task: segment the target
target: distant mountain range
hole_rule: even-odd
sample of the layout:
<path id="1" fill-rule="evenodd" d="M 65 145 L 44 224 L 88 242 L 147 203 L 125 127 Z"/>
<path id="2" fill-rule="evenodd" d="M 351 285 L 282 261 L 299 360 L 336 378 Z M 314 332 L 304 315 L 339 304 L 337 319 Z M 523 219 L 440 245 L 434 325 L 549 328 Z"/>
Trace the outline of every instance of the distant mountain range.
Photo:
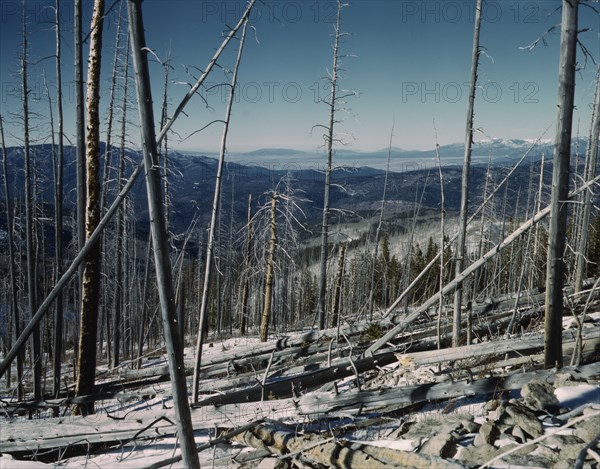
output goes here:
<path id="1" fill-rule="evenodd" d="M 251 152 L 228 155 L 223 179 L 222 206 L 226 213 L 233 213 L 234 220 L 243 223 L 246 215 L 248 194 L 252 194 L 255 205 L 266 203 L 270 190 L 285 190 L 284 178 L 297 195 L 308 222 L 317 221 L 321 215 L 323 194 L 325 156 L 320 154 L 289 149 L 261 149 Z M 347 210 L 364 217 L 372 215 L 380 206 L 389 149 L 372 152 L 357 152 L 340 148 L 335 154 L 331 201 L 333 207 Z M 217 160 L 212 156 L 175 151 L 169 154 L 169 195 L 172 202 L 172 228 L 177 233 L 186 229 L 194 217 L 198 217 L 200 224 L 208 224 L 217 168 Z M 439 209 L 440 189 L 434 151 L 414 151 L 392 148 L 386 210 L 388 214 L 409 210 L 417 201 L 434 209 Z M 495 167 L 491 177 L 499 181 L 503 173 L 529 149 L 531 142 L 524 140 L 493 140 L 476 143 L 473 153 L 470 198 L 474 201 L 481 199 L 485 184 L 488 159 Z M 463 150 L 462 144 L 442 145 L 439 150 L 444 170 L 444 182 L 447 210 L 457 210 L 460 197 L 460 178 Z M 49 208 L 53 202 L 53 178 L 52 147 L 48 145 L 32 146 L 37 178 L 37 197 Z M 530 157 L 514 175 L 509 189 L 516 194 L 528 187 L 530 175 L 529 163 L 536 165 L 538 172 L 540 155 L 552 156 L 552 144 L 546 141 L 538 144 L 530 153 Z M 9 179 L 13 193 L 18 197 L 23 196 L 23 150 L 18 147 L 7 148 Z M 75 204 L 75 149 L 69 146 L 65 148 L 65 206 L 73 211 Z M 141 229 L 148 225 L 144 183 L 141 177 L 133 189 L 137 217 Z M 126 156 L 128 172 L 142 160 L 138 151 L 127 149 Z M 116 192 L 115 170 L 109 171 L 110 201 Z M 573 143 L 573 152 L 585 153 L 585 138 Z M 116 148 L 109 166 L 114 166 L 118 153 Z M 549 163 L 545 166 L 547 182 L 550 168 Z M 0 230 L 4 222 L 3 211 L 0 215 Z M 47 210 L 46 217 L 51 216 L 51 210 Z M 1 191 L 0 202 L 5 194 Z"/>
<path id="2" fill-rule="evenodd" d="M 390 170 L 395 171 L 405 171 L 412 167 L 416 169 L 422 169 L 436 166 L 435 149 L 427 150 L 408 150 L 397 147 L 385 148 L 374 151 L 355 151 L 342 147 L 335 150 L 335 164 L 345 166 L 356 167 L 367 166 L 377 169 L 386 170 L 389 154 L 390 158 Z M 531 149 L 529 156 L 533 161 L 541 159 L 542 154 L 551 157 L 553 153 L 553 144 L 551 140 L 521 139 L 491 139 L 475 141 L 472 150 L 472 161 L 474 165 L 491 163 L 495 165 L 509 165 L 515 162 Z M 304 169 L 321 169 L 325 161 L 325 155 L 323 151 L 302 151 L 284 148 L 270 149 L 266 148 L 243 153 L 230 153 L 227 160 L 242 164 L 259 164 L 288 166 Z M 462 165 L 464 150 L 463 142 L 439 146 L 439 154 L 443 165 Z M 573 139 L 572 147 L 573 153 L 585 154 L 587 138 Z"/>

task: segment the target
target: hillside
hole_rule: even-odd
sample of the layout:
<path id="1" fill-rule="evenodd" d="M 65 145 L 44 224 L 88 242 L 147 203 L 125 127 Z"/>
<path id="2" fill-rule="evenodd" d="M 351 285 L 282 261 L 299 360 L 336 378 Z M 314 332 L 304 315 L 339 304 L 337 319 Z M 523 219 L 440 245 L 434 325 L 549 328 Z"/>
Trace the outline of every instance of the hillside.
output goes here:
<path id="1" fill-rule="evenodd" d="M 322 156 L 283 149 L 272 149 L 232 155 L 224 170 L 222 206 L 240 223 L 245 217 L 248 195 L 252 194 L 255 208 L 266 201 L 263 195 L 274 189 L 285 178 L 297 196 L 309 224 L 319 219 L 322 208 L 324 175 L 316 163 Z M 218 161 L 212 157 L 187 153 L 174 152 L 169 154 L 168 167 L 169 196 L 172 204 L 171 228 L 176 234 L 185 231 L 195 216 L 202 223 L 208 223 Z M 381 199 L 387 159 L 387 150 L 371 153 L 341 151 L 336 155 L 331 200 L 333 207 L 346 211 L 346 217 L 368 217 L 379 209 Z M 417 201 L 428 207 L 439 209 L 441 198 L 438 173 L 432 152 L 417 152 L 393 149 L 391 158 L 386 210 L 390 214 L 409 211 Z M 477 155 L 488 155 L 473 158 L 477 164 L 472 165 L 470 197 L 473 202 L 480 200 L 485 186 L 488 159 L 491 165 L 491 183 L 498 182 L 509 169 L 532 145 L 526 141 L 492 141 L 478 145 Z M 457 162 L 462 150 L 459 144 L 441 147 L 446 203 L 446 210 L 457 211 L 460 197 L 460 166 Z M 32 146 L 36 170 L 38 197 L 50 208 L 53 204 L 53 176 L 52 149 L 50 145 Z M 551 155 L 549 144 L 544 143 L 535 148 L 515 172 L 509 190 L 515 194 L 522 193 L 527 187 L 531 173 L 538 174 L 541 154 Z M 75 148 L 68 145 L 65 149 L 65 207 L 72 211 L 75 203 Z M 23 190 L 22 151 L 19 147 L 7 148 L 8 156 L 9 183 L 17 190 L 17 196 Z M 133 190 L 137 217 L 142 231 L 147 231 L 146 195 L 143 181 L 139 180 Z M 116 194 L 115 165 L 119 150 L 113 149 L 108 176 L 108 194 Z M 128 149 L 125 155 L 129 174 L 141 159 L 140 153 Z M 584 142 L 579 142 L 579 149 L 584 148 Z M 546 176 L 550 166 L 546 164 Z"/>

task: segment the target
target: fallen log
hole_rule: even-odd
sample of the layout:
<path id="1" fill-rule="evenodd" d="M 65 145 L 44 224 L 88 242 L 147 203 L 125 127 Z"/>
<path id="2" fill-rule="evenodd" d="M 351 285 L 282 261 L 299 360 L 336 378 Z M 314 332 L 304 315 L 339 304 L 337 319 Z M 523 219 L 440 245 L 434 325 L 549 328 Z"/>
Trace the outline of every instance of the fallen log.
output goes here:
<path id="1" fill-rule="evenodd" d="M 354 390 L 346 393 L 336 394 L 331 392 L 312 393 L 301 396 L 298 402 L 299 413 L 314 418 L 323 418 L 349 414 L 354 415 L 370 412 L 388 412 L 417 403 L 450 399 L 460 397 L 487 396 L 510 390 L 520 389 L 531 380 L 538 379 L 553 383 L 557 370 L 550 369 L 492 377 L 472 381 L 468 380 L 453 382 L 433 383 L 396 388 L 360 391 Z M 592 364 L 579 367 L 564 367 L 564 371 L 575 371 L 584 378 L 595 378 L 600 376 L 600 361 Z"/>
<path id="2" fill-rule="evenodd" d="M 214 356 L 208 356 L 203 362 L 201 378 L 212 378 L 227 375 L 233 363 L 241 369 L 245 368 L 249 370 L 253 369 L 258 370 L 264 368 L 269 360 L 271 354 L 275 353 L 274 358 L 279 359 L 283 357 L 295 359 L 327 350 L 329 340 L 336 337 L 338 332 L 336 328 L 331 328 L 320 331 L 314 330 L 298 334 L 284 336 L 270 342 L 247 345 L 232 348 Z M 138 377 L 157 376 L 167 376 L 168 372 L 166 364 L 137 370 L 121 370 L 121 376 L 125 379 L 130 379 Z M 342 327 L 341 330 L 348 338 L 363 334 L 372 326 L 372 322 L 365 321 Z M 193 360 L 185 360 L 186 373 L 192 373 L 194 363 Z M 384 318 L 380 325 L 384 327 L 390 327 L 394 324 Z M 264 361 L 264 366 L 259 365 Z"/>
<path id="3" fill-rule="evenodd" d="M 503 357 L 507 354 L 523 354 L 537 352 L 543 349 L 544 343 L 544 336 L 539 334 L 535 336 L 519 339 L 511 339 L 495 341 L 448 349 L 411 353 L 399 355 L 393 350 L 380 353 L 369 357 L 337 360 L 329 367 L 318 368 L 294 376 L 273 378 L 262 385 L 262 383 L 218 395 L 211 396 L 200 401 L 193 407 L 199 407 L 209 405 L 221 405 L 242 402 L 260 401 L 263 395 L 275 399 L 294 396 L 318 386 L 379 367 L 385 366 L 400 360 L 404 363 L 418 365 L 426 365 L 477 357 L 481 357 L 498 355 Z M 591 353 L 597 353 L 600 348 L 600 327 L 585 328 L 583 332 L 584 347 Z M 567 344 L 575 342 L 575 331 L 568 330 L 563 332 L 563 343 Z"/>
<path id="4" fill-rule="evenodd" d="M 55 450 L 61 452 L 68 450 L 76 451 L 83 448 L 85 452 L 94 446 L 113 447 L 124 445 L 134 440 L 158 439 L 176 434 L 176 427 L 171 423 L 175 418 L 173 409 L 149 409 L 138 410 L 126 409 L 117 413 L 118 419 L 111 419 L 101 413 L 86 417 L 68 415 L 64 417 L 44 419 L 44 425 L 35 420 L 12 422 L 3 422 L 1 428 L 0 453 L 8 453 L 21 457 L 28 454 L 39 454 L 43 452 Z M 195 430 L 233 429 L 261 419 L 294 419 L 298 417 L 294 401 L 285 400 L 238 404 L 216 408 L 205 407 L 200 409 L 192 409 L 192 425 Z"/>
<path id="5" fill-rule="evenodd" d="M 332 438 L 325 438 L 311 433 L 302 435 L 268 426 L 260 426 L 235 436 L 233 440 L 239 443 L 261 450 L 266 450 L 282 459 L 294 458 L 303 463 L 341 469 L 348 469 L 366 467 L 374 469 L 381 468 L 400 468 L 429 469 L 433 467 L 440 469 L 463 469 L 464 465 L 446 460 L 439 457 L 387 448 Z"/>
<path id="6" fill-rule="evenodd" d="M 294 396 L 328 382 L 348 377 L 355 373 L 353 364 L 359 373 L 380 366 L 384 366 L 394 362 L 396 358 L 393 353 L 384 353 L 376 356 L 364 358 L 355 361 L 345 360 L 333 366 L 309 371 L 297 376 L 270 379 L 263 387 L 262 383 L 257 385 L 206 398 L 191 406 L 200 407 L 210 405 L 216 406 L 233 403 L 259 401 L 263 395 L 270 399 L 277 399 Z"/>

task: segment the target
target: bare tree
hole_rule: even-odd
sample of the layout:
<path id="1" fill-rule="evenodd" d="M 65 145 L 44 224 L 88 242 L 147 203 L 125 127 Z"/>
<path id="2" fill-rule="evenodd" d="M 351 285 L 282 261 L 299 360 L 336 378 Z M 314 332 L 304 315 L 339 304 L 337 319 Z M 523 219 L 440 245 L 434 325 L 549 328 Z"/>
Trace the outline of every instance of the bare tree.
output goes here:
<path id="1" fill-rule="evenodd" d="M 63 267 L 63 177 L 64 172 L 63 168 L 64 154 L 63 135 L 64 131 L 63 112 L 61 50 L 60 5 L 60 0 L 55 1 L 56 56 L 57 118 L 58 122 L 56 174 L 54 204 L 55 202 L 55 278 L 58 279 L 62 273 Z M 53 388 L 53 395 L 57 396 L 60 391 L 61 373 L 61 362 L 63 347 L 63 295 L 59 294 L 56 299 L 54 325 Z"/>
<path id="2" fill-rule="evenodd" d="M 175 294 L 168 248 L 167 233 L 161 189 L 161 178 L 154 124 L 151 89 L 147 58 L 148 50 L 146 46 L 142 13 L 140 0 L 129 0 L 128 4 L 129 26 L 133 64 L 135 72 L 137 96 L 146 175 L 146 184 L 155 262 L 155 268 L 161 308 L 163 329 L 166 343 L 175 410 L 177 417 L 177 427 L 184 466 L 191 469 L 199 469 L 200 465 L 195 445 L 190 410 L 188 403 L 183 356 L 182 340 L 176 320 L 175 303 Z"/>
<path id="3" fill-rule="evenodd" d="M 23 10 L 22 15 L 22 57 L 21 64 L 23 119 L 24 160 L 25 182 L 25 207 L 26 251 L 28 298 L 28 306 L 31 316 L 37 308 L 37 294 L 36 267 L 34 240 L 34 224 L 33 177 L 31 165 L 30 133 L 29 124 L 29 99 L 28 76 L 28 60 L 27 56 L 28 50 L 26 13 L 25 0 L 23 0 L 22 6 Z M 34 397 L 38 400 L 41 396 L 41 378 L 42 371 L 40 331 L 39 326 L 33 329 L 32 339 L 33 365 Z"/>
<path id="4" fill-rule="evenodd" d="M 239 66 L 241 61 L 246 34 L 248 20 L 246 19 L 243 25 L 237 57 L 232 76 L 230 86 L 230 90 L 225 117 L 221 142 L 219 159 L 216 177 L 209 233 L 206 256 L 204 281 L 200 311 L 200 316 L 197 337 L 195 366 L 194 368 L 193 389 L 192 394 L 194 402 L 197 402 L 199 377 L 204 339 L 204 331 L 206 324 L 208 299 L 212 268 L 214 244 L 215 244 L 215 233 L 220 204 L 222 183 L 222 175 L 225 157 L 227 139 L 236 89 Z"/>
<path id="5" fill-rule="evenodd" d="M 555 142 L 549 228 L 546 280 L 545 317 L 545 341 L 544 364 L 546 368 L 562 367 L 562 328 L 564 275 L 565 267 L 563 257 L 566 243 L 567 211 L 567 199 L 569 186 L 570 156 L 572 124 L 574 104 L 577 34 L 579 0 L 562 0 L 562 17 L 559 70 L 558 112 Z"/>
<path id="6" fill-rule="evenodd" d="M 244 336 L 246 333 L 248 310 L 249 286 L 250 268 L 252 252 L 253 233 L 252 228 L 252 195 L 250 194 L 248 198 L 248 208 L 247 223 L 246 227 L 247 231 L 246 239 L 243 271 L 242 278 L 242 289 L 240 309 L 240 335 Z"/>
<path id="7" fill-rule="evenodd" d="M 339 64 L 340 56 L 339 51 L 340 39 L 347 34 L 341 31 L 341 12 L 344 5 L 341 0 L 338 0 L 337 14 L 334 29 L 333 62 L 332 70 L 329 79 L 331 88 L 330 95 L 326 102 L 329 107 L 329 121 L 327 126 L 320 125 L 316 127 L 325 127 L 325 133 L 324 137 L 327 156 L 327 160 L 325 170 L 325 180 L 322 219 L 321 232 L 321 249 L 319 281 L 319 293 L 317 305 L 319 329 L 324 329 L 326 322 L 327 265 L 329 251 L 328 246 L 331 182 L 333 151 L 333 146 L 335 135 L 335 124 L 340 123 L 335 119 L 337 105 L 343 97 L 339 95 L 338 83 L 339 77 Z"/>
<path id="8" fill-rule="evenodd" d="M 465 245 L 466 243 L 468 208 L 468 195 L 471 155 L 473 139 L 474 106 L 477 78 L 477 74 L 480 52 L 479 42 L 481 23 L 481 15 L 483 0 L 477 0 L 476 9 L 470 81 L 470 86 L 467 116 L 464 157 L 462 173 L 462 183 L 459 222 L 459 229 L 455 259 L 455 271 L 457 276 L 463 270 L 466 253 Z M 461 321 L 462 295 L 462 286 L 459 285 L 454 294 L 453 336 L 452 341 L 453 348 L 460 345 Z"/>
<path id="9" fill-rule="evenodd" d="M 74 0 L 74 60 L 75 110 L 76 152 L 76 183 L 77 205 L 77 232 L 78 248 L 81 252 L 85 243 L 85 220 L 84 216 L 86 205 L 85 142 L 85 119 L 83 86 L 84 82 L 83 77 L 82 29 L 82 9 L 81 0 Z M 79 291 L 81 291 L 81 286 L 83 274 L 83 265 L 80 266 L 79 273 Z"/>
<path id="10" fill-rule="evenodd" d="M 121 45 L 122 11 L 123 4 L 122 0 L 119 5 L 119 10 L 115 38 L 115 48 L 114 52 L 108 106 L 107 124 L 104 157 L 103 186 L 101 198 L 100 209 L 104 210 L 108 193 L 108 182 L 113 152 L 112 143 L 112 132 L 114 117 L 115 94 L 117 82 L 117 75 L 118 63 Z M 121 263 L 122 259 L 122 248 L 121 244 L 123 231 L 122 219 L 118 216 L 117 225 L 115 268 L 115 283 L 112 313 L 112 331 L 113 346 L 112 353 L 112 368 L 118 366 L 120 359 L 122 296 L 122 289 L 123 271 Z M 109 332 L 110 324 L 110 314 L 104 307 L 104 314 L 106 318 L 106 325 L 107 339 L 112 338 Z M 118 187 L 122 185 L 121 179 L 123 175 L 119 170 L 117 181 Z M 128 49 L 125 53 L 125 69 L 129 58 Z M 119 168 L 124 163 L 123 159 L 124 155 L 120 155 Z M 110 340 L 108 340 L 107 349 L 110 358 Z M 102 340 L 98 346 L 102 347 Z M 126 94 L 123 102 L 127 100 Z M 108 262 L 103 262 L 106 267 Z M 110 289 L 105 288 L 105 293 Z M 107 242 L 105 237 L 103 243 Z M 125 75 L 124 80 L 128 80 Z M 126 131 L 122 127 L 122 132 Z M 106 259 L 106 249 L 104 255 Z"/>
<path id="11" fill-rule="evenodd" d="M 274 277 L 275 253 L 277 246 L 277 224 L 276 220 L 277 210 L 277 204 L 278 198 L 276 194 L 271 194 L 270 224 L 270 233 L 268 254 L 265 275 L 264 298 L 260 327 L 260 340 L 265 343 L 268 338 L 269 323 L 272 315 L 272 302 Z"/>
<path id="12" fill-rule="evenodd" d="M 388 155 L 381 202 L 379 217 L 374 240 L 374 252 L 372 261 L 371 280 L 368 303 L 369 313 L 369 319 L 372 320 L 373 316 L 374 301 L 375 279 L 379 245 L 379 238 L 383 223 L 387 189 L 390 166 L 393 137 L 394 125 L 392 125 L 388 150 Z"/>
<path id="13" fill-rule="evenodd" d="M 331 327 L 337 327 L 339 329 L 341 323 L 340 318 L 340 314 L 342 295 L 342 287 L 345 268 L 344 265 L 346 253 L 347 243 L 340 243 L 339 250 L 338 269 L 336 275 L 334 287 L 334 291 L 332 305 L 332 320 Z"/>
<path id="14" fill-rule="evenodd" d="M 87 122 L 86 155 L 86 192 L 85 229 L 86 241 L 91 237 L 100 220 L 100 203 L 101 195 L 100 172 L 100 124 L 99 113 L 101 58 L 104 12 L 104 0 L 95 0 L 91 23 L 86 100 Z M 76 395 L 92 394 L 95 382 L 96 360 L 96 345 L 101 284 L 101 243 L 97 242 L 86 257 L 83 270 L 81 300 L 80 336 L 79 338 Z M 85 414 L 94 413 L 93 405 L 82 404 L 75 407 L 74 412 Z"/>
<path id="15" fill-rule="evenodd" d="M 3 184 L 4 188 L 5 206 L 7 225 L 7 238 L 8 244 L 9 266 L 10 300 L 11 319 L 13 323 L 13 329 L 16 337 L 19 337 L 21 330 L 21 319 L 18 304 L 15 255 L 14 242 L 14 221 L 12 203 L 8 180 L 7 150 L 6 152 L 2 115 L 0 116 L 0 133 L 2 152 Z M 24 355 L 21 351 L 17 357 L 17 400 L 23 400 L 23 387 L 22 383 L 23 377 L 23 367 Z"/>
<path id="16" fill-rule="evenodd" d="M 437 130 L 434 122 L 435 141 L 436 145 L 435 149 L 436 161 L 440 182 L 440 244 L 439 285 L 440 295 L 439 293 L 438 315 L 436 327 L 437 339 L 437 345 L 438 349 L 441 349 L 441 322 L 443 311 L 444 296 L 443 296 L 442 292 L 444 280 L 444 270 L 445 262 L 444 255 L 445 233 L 445 200 L 444 179 L 439 151 L 439 146 L 437 134 Z"/>
<path id="17" fill-rule="evenodd" d="M 575 282 L 574 289 L 575 293 L 579 293 L 582 288 L 586 262 L 586 254 L 588 245 L 589 233 L 589 228 L 592 205 L 592 191 L 585 191 L 583 199 L 583 210 L 581 222 L 581 233 L 577 253 L 575 273 Z M 600 137 L 600 67 L 599 65 L 596 77 L 596 84 L 595 99 L 592 111 L 592 121 L 586 156 L 586 167 L 584 175 L 585 180 L 593 178 L 596 173 L 596 165 L 598 154 L 598 141 Z"/>

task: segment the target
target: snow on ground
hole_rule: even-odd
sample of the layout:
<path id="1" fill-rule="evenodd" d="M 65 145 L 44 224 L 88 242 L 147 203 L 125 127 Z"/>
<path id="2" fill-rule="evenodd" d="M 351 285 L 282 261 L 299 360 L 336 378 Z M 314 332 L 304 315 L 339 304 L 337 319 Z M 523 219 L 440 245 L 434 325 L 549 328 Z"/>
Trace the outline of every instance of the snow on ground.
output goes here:
<path id="1" fill-rule="evenodd" d="M 37 462 L 18 461 L 7 455 L 0 456 L 0 469 L 85 468 L 106 468 L 135 469 L 165 460 L 178 454 L 176 437 L 143 440 L 127 445 L 123 448 L 108 450 L 102 453 L 76 457 L 61 461 L 59 464 L 45 464 Z M 422 422 L 427 420 L 440 423 L 454 417 L 458 419 L 474 416 L 476 421 L 481 423 L 486 419 L 483 415 L 484 400 L 476 398 L 461 398 L 450 402 L 426 405 L 421 411 L 406 416 L 406 420 Z M 399 440 L 394 437 L 394 432 L 401 423 L 403 419 L 389 419 L 388 423 L 382 423 L 355 432 L 349 437 L 350 441 L 377 446 L 410 451 L 422 444 L 426 437 L 412 440 Z M 577 384 L 558 387 L 555 393 L 562 406 L 572 408 L 588 403 L 593 404 L 600 404 L 600 386 L 589 384 Z M 237 452 L 249 450 L 231 445 L 221 444 L 200 453 L 201 467 L 232 467 L 230 457 Z M 136 404 L 120 412 L 137 411 L 139 416 L 144 418 L 144 422 L 151 421 L 150 414 L 160 415 L 160 396 L 142 405 Z M 197 444 L 207 443 L 214 435 L 214 430 L 207 429 L 195 432 Z M 93 420 L 93 427 L 100 428 L 116 424 L 101 414 Z M 49 435 L 54 429 L 54 419 L 42 419 L 35 422 L 36 426 L 47 426 Z M 496 446 L 513 443 L 509 440 L 498 440 Z M 182 462 L 171 465 L 172 469 L 184 468 Z M 110 411 L 110 406 L 106 406 L 104 410 Z M 511 468 L 519 467 L 511 464 Z M 546 431 L 553 429 L 549 426 Z M 500 465 L 495 467 L 509 467 Z"/>
<path id="2" fill-rule="evenodd" d="M 575 386 L 564 386 L 556 388 L 555 394 L 562 407 L 575 408 L 583 405 L 587 403 L 600 404 L 600 385 L 582 384 Z"/>
<path id="3" fill-rule="evenodd" d="M 90 418 L 76 417 L 66 417 L 62 426 L 57 426 L 57 419 L 43 417 L 32 422 L 19 418 L 9 424 L 0 417 L 0 439 L 3 425 L 22 425 L 24 433 L 33 427 L 43 435 L 60 435 L 69 425 L 77 425 L 87 431 L 104 431 L 110 429 L 140 428 L 161 416 L 166 415 L 173 421 L 170 387 L 166 382 L 154 388 L 155 394 L 150 400 L 129 402 L 116 399 L 104 401 L 97 415 Z M 174 436 L 159 438 L 155 429 L 144 432 L 147 437 L 117 449 L 104 450 L 100 453 L 74 457 L 51 464 L 27 461 L 18 461 L 7 455 L 0 456 L 0 469 L 84 468 L 119 469 L 137 469 L 178 455 L 177 440 Z M 353 432 L 346 436 L 349 440 L 375 446 L 411 451 L 427 440 L 427 436 L 411 439 L 397 439 L 398 429 L 405 421 L 441 423 L 450 419 L 473 419 L 478 423 L 483 423 L 486 419 L 484 407 L 486 400 L 475 397 L 464 397 L 440 403 L 429 403 L 420 410 L 403 417 L 384 419 L 376 424 Z M 384 367 L 385 373 L 365 384 L 364 388 L 392 387 L 431 382 L 433 373 L 431 367 L 414 367 L 408 370 L 395 364 Z M 562 407 L 575 408 L 585 404 L 600 404 L 600 386 L 595 384 L 584 384 L 572 382 L 557 388 L 554 392 Z M 200 453 L 201 467 L 238 467 L 231 464 L 231 455 L 251 450 L 238 445 L 220 444 Z M 224 350 L 252 348 L 260 342 L 255 338 L 233 338 L 205 345 L 203 356 L 207 359 L 218 356 Z M 204 428 L 195 432 L 196 444 L 208 443 L 216 435 L 211 423 L 224 422 L 229 418 L 225 407 L 218 410 L 223 414 L 217 421 L 207 408 Z M 283 423 L 295 423 L 285 417 L 285 406 L 291 406 L 291 400 L 270 401 L 266 407 L 273 409 L 273 419 L 282 416 Z M 338 389 L 342 392 L 356 387 L 352 376 L 339 383 Z M 231 427 L 254 420 L 256 415 L 242 415 L 240 420 L 230 421 Z M 194 347 L 186 347 L 185 353 L 187 360 L 194 357 Z M 515 442 L 499 440 L 495 443 L 497 447 Z M 184 468 L 180 462 L 169 466 L 173 469 Z M 475 434 L 467 434 L 464 441 L 471 441 Z M 126 421 L 115 420 L 107 415 L 114 417 L 127 417 Z M 240 405 L 236 414 L 239 418 L 244 405 Z M 544 425 L 545 431 L 553 431 L 554 427 Z M 519 392 L 513 392 L 510 397 L 519 397 Z M 400 380 L 398 370 L 404 370 Z M 600 313 L 594 313 L 593 317 L 600 318 Z M 142 426 L 135 419 L 143 420 Z M 519 467 L 511 464 L 511 469 Z M 500 465 L 495 467 L 509 467 Z"/>

